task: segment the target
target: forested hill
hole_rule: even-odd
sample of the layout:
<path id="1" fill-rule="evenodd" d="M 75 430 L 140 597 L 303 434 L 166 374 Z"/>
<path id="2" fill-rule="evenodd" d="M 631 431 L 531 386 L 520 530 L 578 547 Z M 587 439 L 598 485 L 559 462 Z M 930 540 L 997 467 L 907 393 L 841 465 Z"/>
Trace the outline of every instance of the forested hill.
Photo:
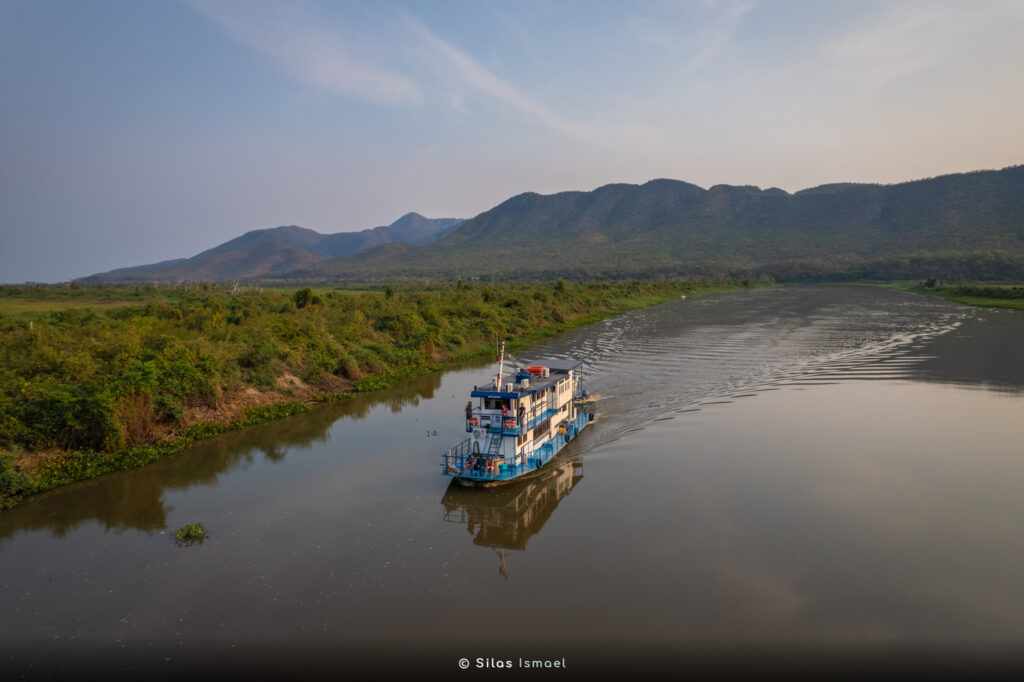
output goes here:
<path id="1" fill-rule="evenodd" d="M 780 189 L 722 185 L 705 189 L 682 181 L 659 179 L 641 185 L 615 184 L 584 192 L 518 195 L 466 222 L 444 238 L 416 248 L 371 248 L 355 256 L 322 261 L 291 273 L 294 278 L 363 280 L 400 277 L 548 277 L 773 275 L 783 280 L 827 276 L 923 276 L 1024 277 L 1024 165 L 996 171 L 978 171 L 890 185 L 841 183 L 789 193 Z"/>
<path id="2" fill-rule="evenodd" d="M 420 245 L 442 237 L 456 227 L 463 220 L 450 218 L 430 219 L 416 213 L 408 213 L 390 225 L 348 233 L 322 234 L 316 231 L 293 225 L 252 231 L 190 258 L 172 260 L 154 264 L 123 268 L 82 278 L 87 282 L 155 281 L 159 282 L 244 280 L 276 277 L 284 273 L 309 267 L 320 261 L 356 253 L 375 246 L 393 243 Z"/>

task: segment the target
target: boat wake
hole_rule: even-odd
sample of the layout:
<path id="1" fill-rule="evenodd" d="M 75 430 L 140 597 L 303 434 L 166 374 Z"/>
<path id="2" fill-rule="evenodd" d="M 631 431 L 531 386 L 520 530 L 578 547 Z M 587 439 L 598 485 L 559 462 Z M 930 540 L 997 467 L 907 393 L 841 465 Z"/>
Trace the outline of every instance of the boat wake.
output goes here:
<path id="1" fill-rule="evenodd" d="M 763 392 L 853 381 L 888 381 L 913 379 L 919 365 L 930 358 L 926 351 L 930 341 L 954 331 L 973 313 L 971 309 L 921 297 L 909 297 L 882 291 L 888 305 L 879 306 L 875 289 L 832 288 L 817 299 L 803 291 L 775 289 L 675 302 L 606 320 L 588 331 L 553 340 L 539 351 L 554 357 L 586 357 L 586 386 L 602 398 L 602 426 L 591 436 L 609 442 L 624 434 L 707 407 L 753 397 Z"/>

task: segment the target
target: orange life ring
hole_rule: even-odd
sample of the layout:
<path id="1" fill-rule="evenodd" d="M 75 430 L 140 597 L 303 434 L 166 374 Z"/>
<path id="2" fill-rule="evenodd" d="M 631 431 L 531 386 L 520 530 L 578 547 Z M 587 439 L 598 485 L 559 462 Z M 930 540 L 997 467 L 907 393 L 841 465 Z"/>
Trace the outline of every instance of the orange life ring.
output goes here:
<path id="1" fill-rule="evenodd" d="M 475 417 L 471 417 L 469 421 L 471 426 L 475 426 L 479 425 L 479 420 L 478 418 L 474 416 Z"/>
<path id="2" fill-rule="evenodd" d="M 515 423 L 513 419 L 506 419 L 504 423 L 505 425 L 505 430 L 512 430 L 514 427 Z"/>

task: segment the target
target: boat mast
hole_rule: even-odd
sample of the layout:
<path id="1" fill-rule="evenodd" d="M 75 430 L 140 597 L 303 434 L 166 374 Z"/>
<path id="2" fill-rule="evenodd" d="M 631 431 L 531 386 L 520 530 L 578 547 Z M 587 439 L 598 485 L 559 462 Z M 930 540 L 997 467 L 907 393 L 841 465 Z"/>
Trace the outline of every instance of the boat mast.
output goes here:
<path id="1" fill-rule="evenodd" d="M 504 353 L 505 345 L 503 341 L 501 345 L 499 360 L 498 373 L 496 379 L 495 385 L 495 389 L 499 391 L 501 390 L 501 381 L 503 373 L 503 367 Z"/>

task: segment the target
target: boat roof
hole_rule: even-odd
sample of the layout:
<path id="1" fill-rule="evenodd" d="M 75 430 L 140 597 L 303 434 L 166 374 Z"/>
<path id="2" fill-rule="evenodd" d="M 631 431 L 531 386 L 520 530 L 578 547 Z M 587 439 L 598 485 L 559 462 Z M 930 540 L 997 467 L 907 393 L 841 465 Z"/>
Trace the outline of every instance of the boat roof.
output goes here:
<path id="1" fill-rule="evenodd" d="M 583 365 L 583 361 L 572 359 L 543 359 L 529 366 L 547 366 L 551 371 L 566 372 Z"/>
<path id="2" fill-rule="evenodd" d="M 474 387 L 470 397 L 476 397 L 510 399 L 516 399 L 539 392 L 553 385 L 564 378 L 572 370 L 579 370 L 584 362 L 571 359 L 544 359 L 527 366 L 540 366 L 549 368 L 550 374 L 548 378 L 532 377 L 528 387 L 524 390 L 518 389 L 518 382 L 514 382 L 514 371 L 507 375 L 502 376 L 509 376 L 509 381 L 503 383 L 515 383 L 516 389 L 511 392 L 499 390 L 492 386 Z"/>

